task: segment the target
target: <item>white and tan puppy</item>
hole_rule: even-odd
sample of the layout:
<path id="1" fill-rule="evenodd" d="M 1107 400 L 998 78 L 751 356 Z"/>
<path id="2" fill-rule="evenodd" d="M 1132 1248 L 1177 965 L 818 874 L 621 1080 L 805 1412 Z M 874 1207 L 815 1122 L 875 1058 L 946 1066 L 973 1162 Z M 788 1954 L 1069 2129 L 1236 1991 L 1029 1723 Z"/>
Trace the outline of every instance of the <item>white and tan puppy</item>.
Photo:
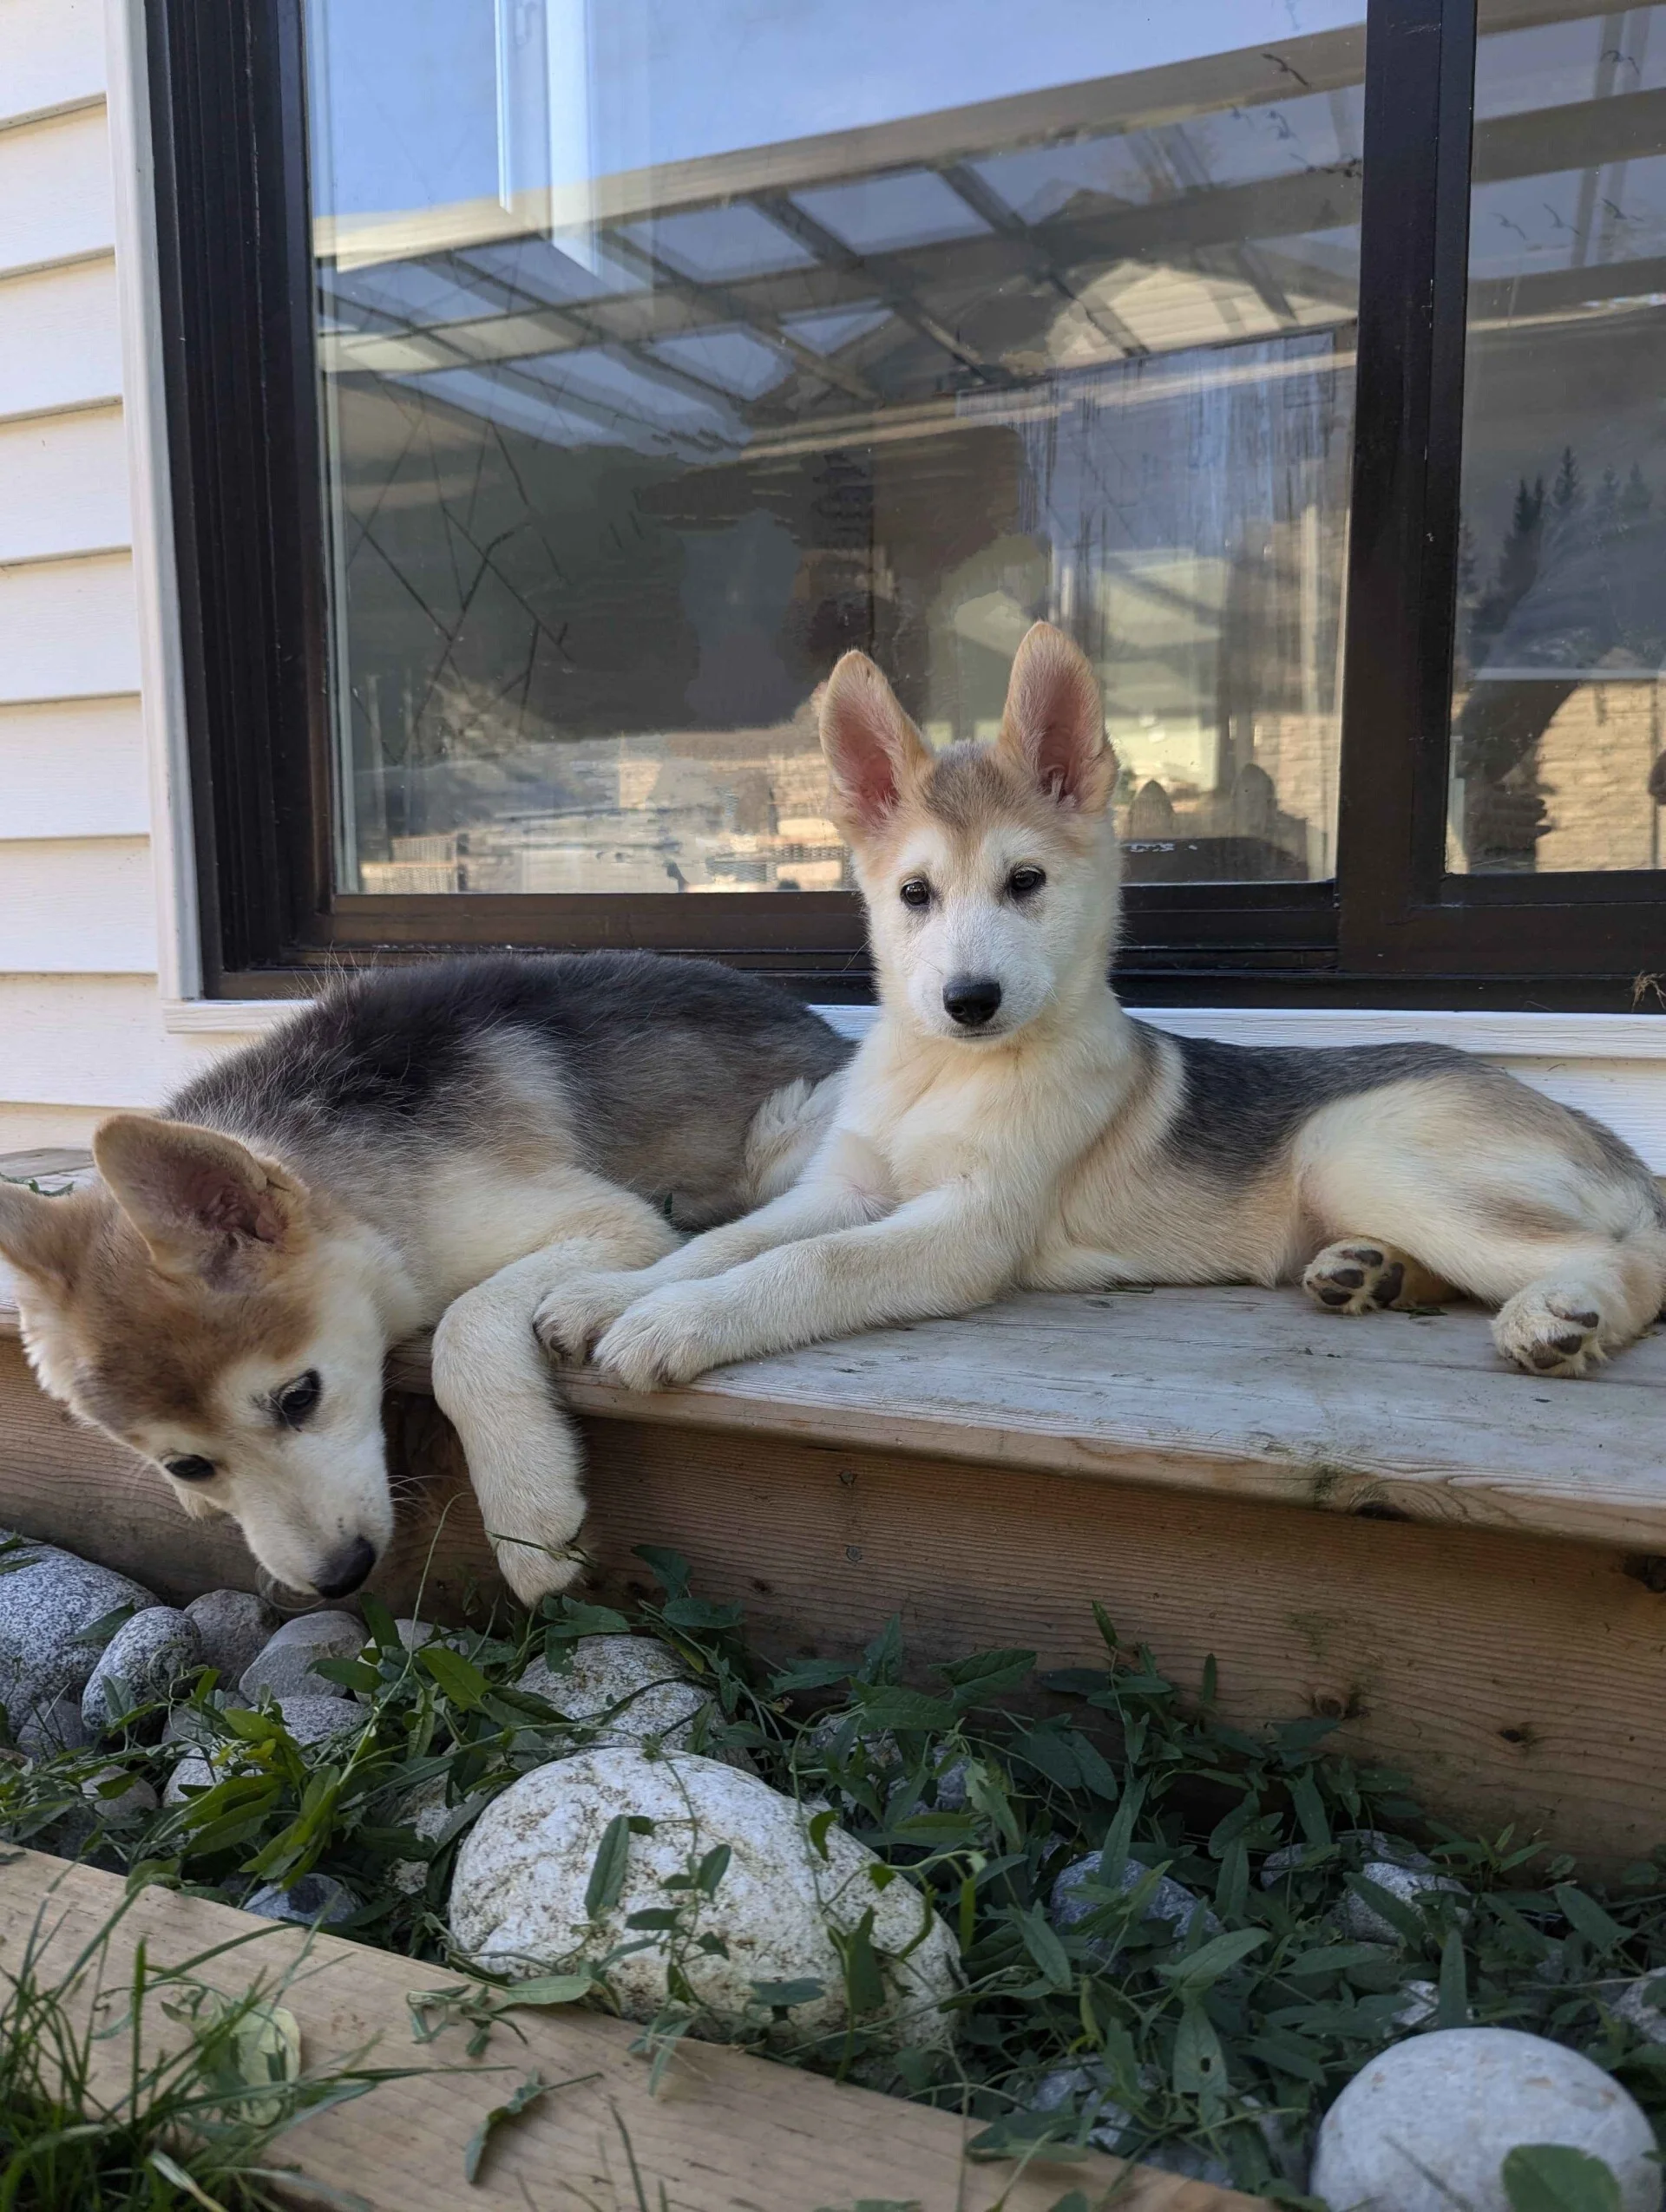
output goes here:
<path id="1" fill-rule="evenodd" d="M 1016 1286 L 1085 1291 L 1129 1282 L 1302 1281 L 1318 1302 L 1341 1313 L 1420 1302 L 1459 1291 L 1496 1307 L 1499 1351 L 1532 1373 L 1575 1376 L 1650 1325 L 1666 1296 L 1666 1210 L 1645 1166 L 1610 1131 L 1466 1055 L 1429 1044 L 1309 1050 L 1236 1047 L 1164 1036 L 1126 1015 L 1107 982 L 1118 923 L 1118 860 L 1109 806 L 1115 773 L 1094 672 L 1065 636 L 1038 624 L 1019 649 L 999 742 L 930 753 L 876 666 L 854 652 L 839 663 L 822 698 L 821 736 L 865 902 L 880 986 L 881 1016 L 852 1063 L 834 1122 L 797 1187 L 742 1221 L 699 1237 L 646 1269 L 565 1282 L 539 1308 L 543 1341 L 568 1358 L 586 1352 L 637 1389 L 681 1382 L 710 1366 L 890 1322 L 962 1312 Z"/>

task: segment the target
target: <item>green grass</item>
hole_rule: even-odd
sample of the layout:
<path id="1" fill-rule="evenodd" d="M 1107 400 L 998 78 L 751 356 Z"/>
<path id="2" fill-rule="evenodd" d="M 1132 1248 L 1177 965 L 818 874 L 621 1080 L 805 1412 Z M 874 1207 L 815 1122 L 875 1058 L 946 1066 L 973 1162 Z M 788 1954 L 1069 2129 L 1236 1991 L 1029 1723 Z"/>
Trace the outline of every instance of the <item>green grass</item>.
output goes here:
<path id="1" fill-rule="evenodd" d="M 220 1994 L 225 1957 L 259 1937 L 212 1947 L 165 1971 L 153 1967 L 141 1943 L 119 1982 L 110 1975 L 109 1949 L 121 1912 L 80 1948 L 55 1941 L 54 1900 L 49 1896 L 17 1958 L 6 1960 L 0 1984 L 0 2205 L 8 2212 L 278 2212 L 272 2189 L 284 2171 L 272 2148 L 279 2132 L 301 2114 L 359 2095 L 384 2076 L 350 2065 L 318 2075 L 303 2070 L 292 2019 L 281 2002 L 297 1967 L 268 1984 L 256 1977 L 233 1999 Z"/>
<path id="2" fill-rule="evenodd" d="M 1102 1663 L 1037 1678 L 1029 1652 L 983 1652 L 919 1675 L 893 1621 L 856 1664 L 814 1659 L 775 1666 L 750 1643 L 741 1611 L 692 1594 L 680 1560 L 647 1550 L 660 1594 L 630 1613 L 561 1599 L 410 1655 L 373 1603 L 365 1652 L 325 1669 L 366 1699 L 355 1735 L 314 1752 L 298 1750 L 273 1714 L 238 1710 L 204 1674 L 190 1704 L 232 1770 L 187 1805 L 143 1816 L 108 1815 L 84 1790 L 96 1773 L 111 1798 L 133 1773 L 160 1784 L 187 1745 L 155 1744 L 159 1711 L 134 1713 L 119 1749 L 0 1770 L 0 1834 L 239 1902 L 259 1883 L 318 1870 L 341 1880 L 361 1904 L 338 1932 L 447 1965 L 444 1903 L 457 1837 L 424 1844 L 400 1816 L 401 1798 L 439 1777 L 455 1806 L 588 1740 L 512 1680 L 534 1653 L 557 1666 L 574 1637 L 631 1628 L 664 1639 L 715 1693 L 698 1749 L 744 1749 L 775 1787 L 824 1803 L 888 1863 L 928 1893 L 961 1940 L 966 1985 L 954 2053 L 895 2051 L 858 1931 L 843 1963 L 856 2026 L 794 2058 L 978 2120 L 975 2156 L 1059 2156 L 1086 2139 L 1091 2111 L 1029 2110 L 1035 2082 L 1054 2066 L 1089 2065 L 1134 2117 L 1140 2145 L 1188 2143 L 1223 2162 L 1241 2186 L 1294 2200 L 1268 2147 L 1269 2117 L 1302 2137 L 1360 2065 L 1396 2037 L 1408 1981 L 1436 1986 L 1435 2025 L 1512 2025 L 1568 2043 L 1616 2074 L 1654 2116 L 1666 2115 L 1666 2049 L 1643 2042 L 1604 2001 L 1614 1980 L 1666 1967 L 1666 1853 L 1605 1888 L 1520 1835 L 1463 1836 L 1424 1817 L 1400 1777 L 1327 1750 L 1335 1723 L 1305 1718 L 1255 1732 L 1221 1719 L 1210 1668 L 1200 1698 L 1184 1698 L 1145 1648 L 1126 1646 L 1101 1614 Z M 1044 1911 L 1059 1868 L 1096 1850 L 1171 1873 L 1207 1901 L 1221 1932 L 1143 1919 L 1143 1898 L 1106 1895 L 1091 1919 L 1061 1937 Z M 1416 1843 L 1470 1892 L 1468 1901 L 1372 1899 L 1394 1926 L 1394 1942 L 1344 1940 L 1334 1916 L 1349 1891 L 1361 1895 L 1361 1828 Z M 644 2040 L 662 2058 L 700 2019 L 685 1984 Z M 1257 1878 L 1269 1853 L 1295 1845 L 1300 1864 L 1269 1888 Z M 752 2042 L 763 2045 L 781 1993 L 762 1992 Z M 1092 1939 L 1114 1934 L 1124 1947 L 1109 1971 L 1095 1965 Z M 409 1896 L 389 1881 L 399 1862 L 426 1868 Z M 607 1960 L 576 1962 L 606 1996 Z M 479 2032 L 493 2032 L 495 2006 L 475 1999 Z"/>

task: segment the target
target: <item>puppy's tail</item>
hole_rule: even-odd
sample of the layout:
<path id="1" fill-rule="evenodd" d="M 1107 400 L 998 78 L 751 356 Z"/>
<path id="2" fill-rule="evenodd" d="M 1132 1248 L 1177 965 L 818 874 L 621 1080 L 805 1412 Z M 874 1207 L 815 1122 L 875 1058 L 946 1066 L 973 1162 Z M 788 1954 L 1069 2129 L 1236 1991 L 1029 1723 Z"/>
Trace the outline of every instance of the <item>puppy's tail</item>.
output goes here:
<path id="1" fill-rule="evenodd" d="M 801 1077 L 767 1096 L 754 1116 L 745 1139 L 743 1168 L 748 1208 L 780 1195 L 797 1181 L 831 1125 L 843 1090 L 846 1070 L 842 1069 L 814 1083 Z"/>

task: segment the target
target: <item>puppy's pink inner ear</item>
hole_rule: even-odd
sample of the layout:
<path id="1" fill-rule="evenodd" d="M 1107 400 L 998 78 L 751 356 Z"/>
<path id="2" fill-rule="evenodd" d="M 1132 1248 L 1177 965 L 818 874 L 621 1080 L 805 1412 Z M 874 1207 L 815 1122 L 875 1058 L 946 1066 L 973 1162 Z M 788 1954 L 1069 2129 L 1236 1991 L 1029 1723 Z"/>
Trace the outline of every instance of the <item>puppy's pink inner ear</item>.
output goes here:
<path id="1" fill-rule="evenodd" d="M 1115 774 L 1115 757 L 1105 739 L 1098 681 L 1086 658 L 1059 634 L 1038 626 L 1023 645 L 1014 668 L 1003 735 L 1020 753 L 1040 787 L 1059 803 L 1092 808 L 1104 803 Z"/>
<path id="2" fill-rule="evenodd" d="M 864 828 L 877 829 L 899 805 L 907 764 L 920 749 L 918 739 L 878 671 L 852 657 L 855 664 L 841 664 L 825 689 L 821 709 L 823 744 L 838 800 L 849 815 Z"/>
<path id="3" fill-rule="evenodd" d="M 210 1236 L 240 1234 L 270 1246 L 281 1242 L 285 1219 L 277 1194 L 269 1186 L 258 1190 L 234 1173 L 229 1173 L 214 1162 L 194 1165 L 181 1179 L 174 1195 L 177 1207 L 192 1227 Z"/>

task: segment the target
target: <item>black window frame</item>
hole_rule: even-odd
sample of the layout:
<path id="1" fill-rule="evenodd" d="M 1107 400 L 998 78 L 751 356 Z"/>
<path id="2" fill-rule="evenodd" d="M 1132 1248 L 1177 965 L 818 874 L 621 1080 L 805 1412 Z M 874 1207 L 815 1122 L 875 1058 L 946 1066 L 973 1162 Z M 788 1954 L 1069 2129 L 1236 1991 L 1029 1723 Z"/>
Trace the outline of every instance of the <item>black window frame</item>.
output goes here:
<path id="1" fill-rule="evenodd" d="M 211 996 L 274 996 L 305 989 L 321 966 L 488 946 L 564 949 L 630 945 L 713 956 L 766 972 L 819 1000 L 866 999 L 872 987 L 854 893 L 341 896 L 331 890 L 329 672 L 306 170 L 302 0 L 148 0 L 147 19 L 170 454 L 206 991 Z M 1666 1011 L 1647 985 L 1666 919 L 1666 871 L 1486 876 L 1445 874 L 1446 775 L 1458 560 L 1476 0 L 1368 0 L 1354 442 L 1346 603 L 1336 877 L 1322 883 L 1131 886 L 1117 983 L 1133 1003 Z M 1603 9 L 1515 0 L 1523 22 Z"/>

